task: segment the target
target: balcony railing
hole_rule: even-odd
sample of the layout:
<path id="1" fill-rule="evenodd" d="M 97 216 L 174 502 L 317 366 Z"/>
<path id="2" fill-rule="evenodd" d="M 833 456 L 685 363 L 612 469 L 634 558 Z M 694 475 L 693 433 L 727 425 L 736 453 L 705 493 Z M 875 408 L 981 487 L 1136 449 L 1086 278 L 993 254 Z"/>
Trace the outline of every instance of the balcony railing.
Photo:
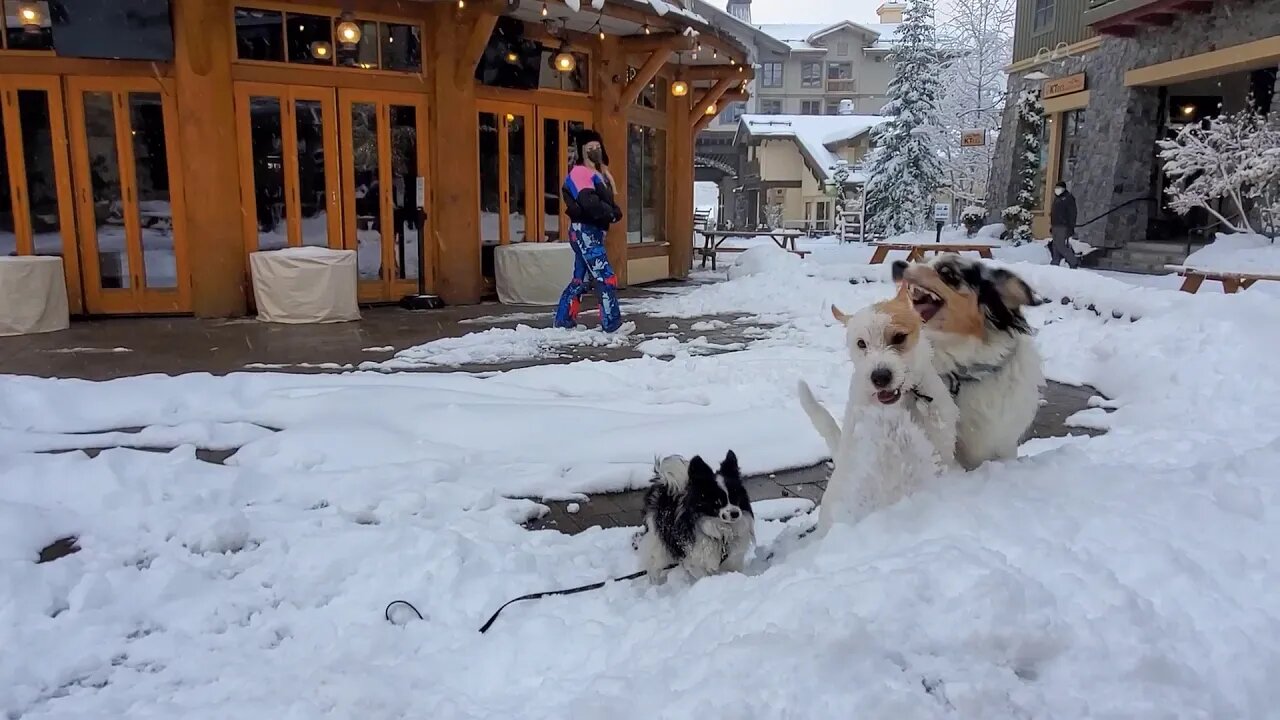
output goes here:
<path id="1" fill-rule="evenodd" d="M 850 78 L 845 79 L 827 79 L 827 92 L 836 92 L 851 93 L 856 91 L 856 79 Z"/>
<path id="2" fill-rule="evenodd" d="M 1126 36 L 1132 36 L 1138 28 L 1145 26 L 1168 26 L 1175 16 L 1186 13 L 1208 12 L 1214 5 L 1213 0 L 1089 0 L 1082 20 L 1099 33 Z"/>

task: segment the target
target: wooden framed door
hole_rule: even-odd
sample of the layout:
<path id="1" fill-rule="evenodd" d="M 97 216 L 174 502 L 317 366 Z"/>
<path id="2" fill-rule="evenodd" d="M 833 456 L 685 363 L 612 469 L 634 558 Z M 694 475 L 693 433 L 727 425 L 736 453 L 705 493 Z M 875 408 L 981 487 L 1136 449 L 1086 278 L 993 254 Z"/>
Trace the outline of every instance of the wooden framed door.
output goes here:
<path id="1" fill-rule="evenodd" d="M 422 94 L 340 89 L 338 95 L 344 229 L 343 236 L 346 248 L 356 250 L 359 281 L 357 294 L 361 302 L 387 302 L 418 292 L 420 275 L 429 293 L 434 286 L 432 254 L 434 243 L 425 209 L 429 190 L 428 178 L 427 109 Z"/>
<path id="2" fill-rule="evenodd" d="M 181 313 L 190 311 L 190 284 L 183 218 L 183 194 L 173 86 L 167 78 L 68 78 L 68 119 L 77 198 L 77 213 L 86 307 L 90 313 Z"/>
<path id="3" fill-rule="evenodd" d="M 240 82 L 235 87 L 245 246 L 246 253 L 300 246 L 343 247 L 336 99 L 333 89 Z"/>
<path id="4" fill-rule="evenodd" d="M 548 241 L 567 241 L 568 221 L 561 195 L 561 190 L 569 169 L 576 160 L 574 142 L 576 135 L 591 124 L 590 112 L 547 107 L 539 107 L 537 114 L 537 149 L 539 188 L 541 194 L 538 207 L 542 210 L 537 215 L 539 226 L 538 239 Z"/>
<path id="5" fill-rule="evenodd" d="M 23 255 L 55 255 L 62 256 L 70 310 L 74 313 L 83 312 L 79 265 L 76 244 L 73 199 L 65 129 L 63 98 L 58 78 L 49 76 L 0 75 L 0 256 Z"/>
<path id="6" fill-rule="evenodd" d="M 537 181 L 536 131 L 536 117 L 533 106 L 514 103 L 481 101 L 477 103 L 479 143 L 478 171 L 481 202 L 479 210 L 482 244 L 488 246 L 538 240 L 542 238 L 538 218 L 542 183 Z"/>

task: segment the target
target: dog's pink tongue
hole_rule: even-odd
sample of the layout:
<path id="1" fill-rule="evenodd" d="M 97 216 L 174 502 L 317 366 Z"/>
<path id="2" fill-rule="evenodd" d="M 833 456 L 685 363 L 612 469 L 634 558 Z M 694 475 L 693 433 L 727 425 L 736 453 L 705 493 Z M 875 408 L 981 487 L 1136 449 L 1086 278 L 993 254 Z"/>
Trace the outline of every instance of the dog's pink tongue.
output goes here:
<path id="1" fill-rule="evenodd" d="M 884 404 L 889 404 L 895 402 L 898 397 L 898 393 L 895 391 L 879 391 L 877 394 L 877 399 Z"/>
<path id="2" fill-rule="evenodd" d="M 915 309 L 920 316 L 923 322 L 927 322 L 934 316 L 935 316 L 939 308 L 937 304 L 926 302 L 915 303 Z"/>

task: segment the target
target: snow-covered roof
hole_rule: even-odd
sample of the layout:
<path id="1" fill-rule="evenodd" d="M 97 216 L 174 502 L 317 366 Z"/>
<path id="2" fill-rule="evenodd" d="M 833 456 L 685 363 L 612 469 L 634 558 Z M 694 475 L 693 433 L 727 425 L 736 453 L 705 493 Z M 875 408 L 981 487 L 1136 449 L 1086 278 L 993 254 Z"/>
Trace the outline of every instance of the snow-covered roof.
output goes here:
<path id="1" fill-rule="evenodd" d="M 815 44 L 821 37 L 845 28 L 863 34 L 872 40 L 867 47 L 871 49 L 888 49 L 896 41 L 899 24 L 869 23 L 856 23 L 849 20 L 830 24 L 765 24 L 757 26 L 761 31 L 785 43 L 795 52 L 825 52 L 826 48 Z"/>
<path id="2" fill-rule="evenodd" d="M 890 118 L 878 115 L 763 115 L 745 114 L 740 117 L 738 130 L 735 142 L 752 142 L 759 139 L 791 139 L 796 143 L 810 168 L 819 180 L 827 180 L 839 158 L 835 151 L 845 144 L 859 138 Z M 850 179 L 851 183 L 864 180 L 855 173 Z"/>

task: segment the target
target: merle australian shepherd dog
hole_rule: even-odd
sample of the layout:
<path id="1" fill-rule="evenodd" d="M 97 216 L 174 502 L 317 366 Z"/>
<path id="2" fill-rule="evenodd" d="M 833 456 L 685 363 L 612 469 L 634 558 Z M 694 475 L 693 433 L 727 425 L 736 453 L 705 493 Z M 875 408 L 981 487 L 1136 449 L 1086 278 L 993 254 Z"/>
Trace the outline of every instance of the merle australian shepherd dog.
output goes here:
<path id="1" fill-rule="evenodd" d="M 656 478 L 645 497 L 645 527 L 635 543 L 649 577 L 653 582 L 661 582 L 670 568 L 678 564 L 695 578 L 727 571 L 741 571 L 749 548 L 754 541 L 754 518 L 748 494 L 742 482 L 736 455 L 730 451 L 716 472 L 698 455 L 688 461 L 678 456 L 669 456 L 656 463 Z"/>

